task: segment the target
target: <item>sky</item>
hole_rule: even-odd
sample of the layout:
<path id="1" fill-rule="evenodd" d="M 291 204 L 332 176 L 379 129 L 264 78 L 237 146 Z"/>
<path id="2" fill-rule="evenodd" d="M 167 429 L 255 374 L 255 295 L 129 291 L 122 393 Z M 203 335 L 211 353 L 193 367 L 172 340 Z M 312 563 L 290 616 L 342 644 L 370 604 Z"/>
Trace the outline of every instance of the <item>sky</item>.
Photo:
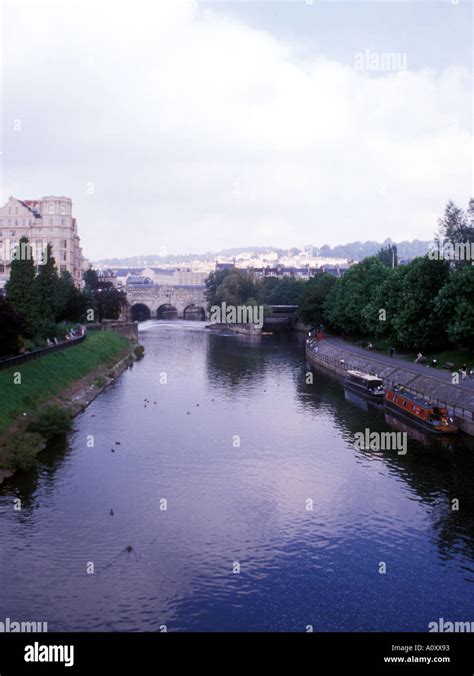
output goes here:
<path id="1" fill-rule="evenodd" d="M 449 198 L 465 208 L 472 193 L 472 3 L 465 0 L 348 2 L 329 0 L 198 2 L 183 0 L 75 2 L 16 2 L 2 2 L 1 81 L 1 204 L 12 195 L 24 200 L 59 194 L 71 197 L 85 254 L 92 259 L 149 254 L 199 253 L 237 246 L 293 246 L 339 244 L 360 239 L 431 239 Z"/>

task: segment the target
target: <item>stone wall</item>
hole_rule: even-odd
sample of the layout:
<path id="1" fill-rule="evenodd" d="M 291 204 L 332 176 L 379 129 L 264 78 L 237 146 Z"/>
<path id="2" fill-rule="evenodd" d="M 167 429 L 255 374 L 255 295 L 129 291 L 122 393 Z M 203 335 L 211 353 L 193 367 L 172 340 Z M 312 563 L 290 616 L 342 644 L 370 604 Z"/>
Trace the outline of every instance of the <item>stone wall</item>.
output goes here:
<path id="1" fill-rule="evenodd" d="M 207 302 L 205 296 L 205 286 L 199 286 L 160 286 L 138 287 L 126 287 L 128 314 L 133 306 L 137 304 L 143 304 L 150 310 L 151 318 L 156 318 L 158 309 L 164 305 L 170 305 L 176 308 L 179 318 L 183 318 L 185 309 L 191 305 L 194 305 L 203 309 L 207 317 Z"/>
<path id="2" fill-rule="evenodd" d="M 102 330 L 111 330 L 118 333 L 124 337 L 134 341 L 138 343 L 138 322 L 106 320 L 102 321 Z"/>
<path id="3" fill-rule="evenodd" d="M 360 355 L 321 341 L 317 345 L 317 352 L 313 352 L 306 347 L 306 355 L 309 363 L 343 376 L 348 369 L 356 369 L 380 377 L 386 385 L 400 384 L 415 393 L 446 406 L 456 418 L 462 430 L 469 434 L 474 435 L 474 391 L 459 385 L 455 385 L 412 370 L 409 363 L 405 366 L 401 367 L 397 364 L 393 366 L 383 363 L 364 355 Z"/>

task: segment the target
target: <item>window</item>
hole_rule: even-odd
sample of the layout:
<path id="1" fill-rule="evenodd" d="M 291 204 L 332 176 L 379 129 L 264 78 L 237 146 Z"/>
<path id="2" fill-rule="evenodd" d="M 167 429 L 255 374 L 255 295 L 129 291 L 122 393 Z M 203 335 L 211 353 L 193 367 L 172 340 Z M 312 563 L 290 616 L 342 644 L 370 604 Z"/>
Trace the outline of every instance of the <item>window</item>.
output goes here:
<path id="1" fill-rule="evenodd" d="M 5 266 L 2 264 L 0 264 L 0 274 L 3 274 L 5 271 Z"/>
<path id="2" fill-rule="evenodd" d="M 60 272 L 66 272 L 66 266 L 64 265 L 60 265 Z"/>
<path id="3" fill-rule="evenodd" d="M 16 236 L 16 232 L 12 230 L 10 232 L 10 236 L 12 237 Z"/>
<path id="4" fill-rule="evenodd" d="M 67 260 L 67 252 L 63 252 L 62 255 L 62 260 L 65 261 Z"/>
<path id="5" fill-rule="evenodd" d="M 15 207 L 15 213 L 17 216 L 18 212 L 18 207 Z"/>
<path id="6" fill-rule="evenodd" d="M 15 226 L 18 226 L 18 221 L 19 220 L 15 219 Z"/>
<path id="7" fill-rule="evenodd" d="M 53 225 L 53 218 L 50 218 L 49 221 L 49 225 Z"/>
<path id="8" fill-rule="evenodd" d="M 67 248 L 67 240 L 64 240 L 63 244 L 63 248 Z"/>
<path id="9" fill-rule="evenodd" d="M 61 225 L 65 225 L 65 220 L 63 217 L 61 220 Z"/>

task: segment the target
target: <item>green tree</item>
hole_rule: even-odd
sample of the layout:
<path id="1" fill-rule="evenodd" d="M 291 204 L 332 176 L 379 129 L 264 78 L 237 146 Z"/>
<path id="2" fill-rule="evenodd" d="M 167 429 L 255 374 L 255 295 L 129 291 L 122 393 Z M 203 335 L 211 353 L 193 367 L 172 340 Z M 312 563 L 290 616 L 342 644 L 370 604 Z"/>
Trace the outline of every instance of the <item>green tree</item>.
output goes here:
<path id="1" fill-rule="evenodd" d="M 447 283 L 440 290 L 436 302 L 436 312 L 443 320 L 446 326 L 447 334 L 450 341 L 455 344 L 460 344 L 474 351 L 474 266 L 465 266 L 452 272 Z"/>
<path id="2" fill-rule="evenodd" d="M 106 319 L 114 320 L 119 319 L 122 309 L 126 302 L 126 295 L 124 292 L 117 289 L 111 284 L 107 286 L 99 287 L 94 293 L 94 300 L 97 308 L 99 321 Z"/>
<path id="3" fill-rule="evenodd" d="M 229 272 L 217 288 L 215 294 L 215 305 L 219 305 L 225 302 L 229 305 L 245 305 L 249 299 L 258 297 L 258 288 L 252 276 L 246 270 L 234 269 Z"/>
<path id="4" fill-rule="evenodd" d="M 444 261 L 431 260 L 427 256 L 414 259 L 406 268 L 402 281 L 396 314 L 392 322 L 396 339 L 401 346 L 409 349 L 420 350 L 442 347 L 446 340 L 446 322 L 438 310 L 436 300 L 439 292 L 446 283 L 449 275 L 449 265 Z"/>
<path id="5" fill-rule="evenodd" d="M 315 276 L 306 282 L 303 292 L 301 295 L 298 312 L 298 316 L 304 323 L 318 325 L 326 321 L 324 309 L 325 302 L 329 294 L 336 282 L 336 278 L 332 275 L 326 273 Z"/>
<path id="6" fill-rule="evenodd" d="M 23 327 L 23 319 L 15 310 L 12 304 L 4 297 L 0 294 L 0 357 L 4 358 L 18 354 L 20 347 L 20 337 Z"/>
<path id="7" fill-rule="evenodd" d="M 52 251 L 52 246 L 48 243 L 45 258 L 42 265 L 38 266 L 38 273 L 34 281 L 39 302 L 39 307 L 42 320 L 49 322 L 56 322 L 60 309 L 59 286 L 59 279 L 55 261 Z"/>
<path id="8" fill-rule="evenodd" d="M 472 241 L 472 230 L 470 227 L 464 211 L 458 207 L 450 200 L 447 205 L 444 212 L 443 217 L 438 220 L 439 230 L 436 238 L 442 243 L 446 242 L 457 243 Z"/>
<path id="9" fill-rule="evenodd" d="M 378 288 L 390 274 L 390 270 L 376 256 L 372 256 L 351 267 L 342 277 L 337 279 L 330 291 L 324 304 L 324 312 L 326 319 L 333 328 L 340 332 L 352 335 L 371 335 L 363 310 L 374 298 Z"/>
<path id="10" fill-rule="evenodd" d="M 398 265 L 398 259 L 397 248 L 396 244 L 390 244 L 386 246 L 382 246 L 376 255 L 381 262 L 388 267 L 393 268 Z"/>
<path id="11" fill-rule="evenodd" d="M 217 304 L 216 297 L 218 288 L 223 282 L 228 274 L 232 271 L 226 268 L 225 270 L 212 271 L 206 279 L 205 283 L 206 287 L 205 296 L 207 301 L 208 307 L 208 311 L 213 306 Z"/>
<path id="12" fill-rule="evenodd" d="M 371 299 L 364 308 L 362 312 L 364 318 L 367 326 L 368 335 L 375 338 L 380 338 L 384 337 L 389 338 L 395 341 L 395 330 L 393 324 L 394 319 L 398 313 L 404 278 L 407 272 L 407 266 L 399 266 L 395 268 L 390 268 L 389 273 L 386 278 L 375 290 Z"/>
<path id="13" fill-rule="evenodd" d="M 276 283 L 271 285 L 266 294 L 265 298 L 265 302 L 271 305 L 290 305 L 299 304 L 300 300 L 305 288 L 305 282 L 302 280 L 296 279 L 292 277 L 284 277 L 281 279 L 275 279 Z"/>
<path id="14" fill-rule="evenodd" d="M 86 295 L 77 288 L 70 273 L 64 270 L 59 277 L 57 289 L 58 291 L 58 310 L 57 321 L 63 321 L 78 322 L 83 320 L 85 315 L 87 300 Z"/>
<path id="15" fill-rule="evenodd" d="M 90 268 L 85 272 L 83 274 L 83 279 L 85 284 L 85 288 L 92 292 L 96 290 L 99 286 L 99 282 L 98 275 L 95 269 Z"/>
<path id="16" fill-rule="evenodd" d="M 29 243 L 28 238 L 22 237 L 14 253 L 11 268 L 10 276 L 6 286 L 6 295 L 8 299 L 13 305 L 16 311 L 22 315 L 24 319 L 24 331 L 26 336 L 30 337 L 34 336 L 40 323 L 40 309 L 39 298 L 35 281 L 36 272 L 32 249 Z"/>

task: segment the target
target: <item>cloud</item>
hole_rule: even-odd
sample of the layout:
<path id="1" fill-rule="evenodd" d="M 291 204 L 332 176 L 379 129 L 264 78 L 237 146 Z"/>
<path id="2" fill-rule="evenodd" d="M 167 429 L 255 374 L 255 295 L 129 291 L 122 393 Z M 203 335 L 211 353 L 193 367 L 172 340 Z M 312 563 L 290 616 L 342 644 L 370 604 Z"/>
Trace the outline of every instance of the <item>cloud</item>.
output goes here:
<path id="1" fill-rule="evenodd" d="M 154 3 L 82 4 L 66 3 L 7 5 L 4 10 L 3 145 L 3 200 L 11 193 L 24 199 L 55 193 L 72 197 L 86 253 L 93 257 L 153 253 L 164 246 L 171 252 L 202 251 L 237 245 L 273 244 L 281 246 L 343 242 L 360 238 L 430 238 L 446 201 L 451 198 L 466 203 L 471 191 L 470 73 L 468 67 L 372 74 L 326 58 L 323 53 L 302 59 L 295 45 L 191 2 L 164 2 Z M 21 131 L 13 131 L 14 119 L 21 119 Z"/>

